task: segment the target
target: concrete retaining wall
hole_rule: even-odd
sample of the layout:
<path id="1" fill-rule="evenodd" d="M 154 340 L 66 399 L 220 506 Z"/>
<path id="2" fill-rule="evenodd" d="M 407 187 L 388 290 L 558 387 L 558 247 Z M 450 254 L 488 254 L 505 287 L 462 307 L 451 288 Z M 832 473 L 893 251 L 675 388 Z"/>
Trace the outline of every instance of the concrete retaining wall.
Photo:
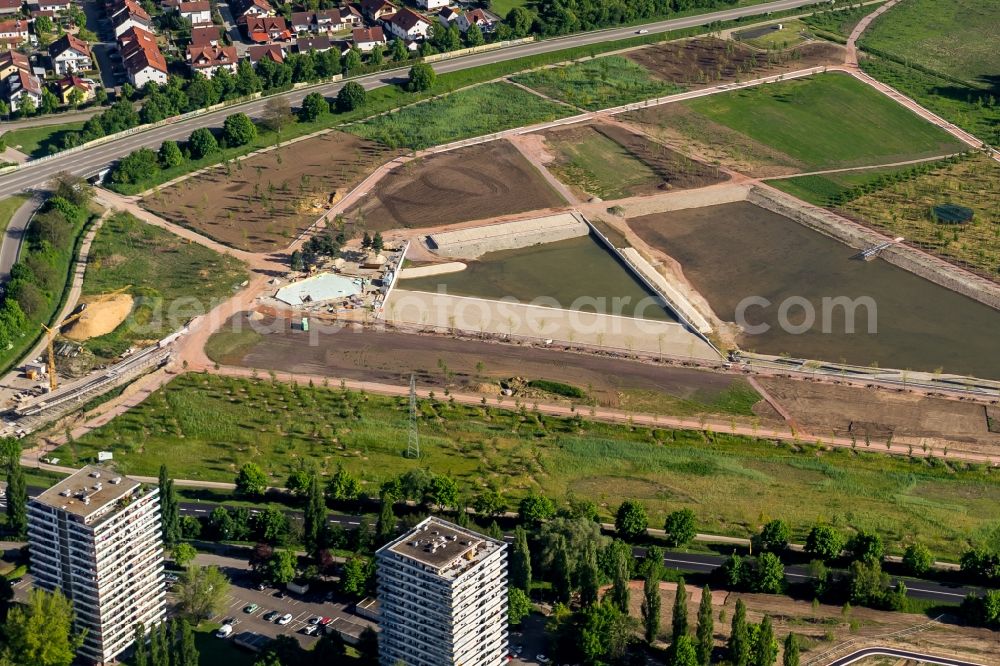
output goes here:
<path id="1" fill-rule="evenodd" d="M 886 237 L 829 211 L 804 204 L 779 192 L 755 187 L 750 190 L 746 200 L 762 208 L 789 218 L 812 229 L 859 249 L 884 242 Z M 879 256 L 894 265 L 944 287 L 996 309 L 1000 309 L 1000 286 L 931 256 L 904 245 L 896 245 L 883 250 Z"/>
<path id="2" fill-rule="evenodd" d="M 622 253 L 633 267 L 649 281 L 688 322 L 700 332 L 706 335 L 710 334 L 712 330 L 710 323 L 687 301 L 683 294 L 671 285 L 664 276 L 657 271 L 634 247 L 621 248 Z"/>
<path id="3" fill-rule="evenodd" d="M 577 217 L 568 213 L 434 234 L 428 236 L 428 246 L 437 253 L 447 257 L 472 259 L 489 252 L 527 247 L 533 245 L 584 236 L 589 233 L 589 227 Z"/>
<path id="4" fill-rule="evenodd" d="M 446 263 L 429 265 L 427 266 L 411 267 L 402 269 L 399 276 L 402 279 L 409 279 L 446 274 L 463 271 L 468 266 L 462 262 L 448 262 Z"/>

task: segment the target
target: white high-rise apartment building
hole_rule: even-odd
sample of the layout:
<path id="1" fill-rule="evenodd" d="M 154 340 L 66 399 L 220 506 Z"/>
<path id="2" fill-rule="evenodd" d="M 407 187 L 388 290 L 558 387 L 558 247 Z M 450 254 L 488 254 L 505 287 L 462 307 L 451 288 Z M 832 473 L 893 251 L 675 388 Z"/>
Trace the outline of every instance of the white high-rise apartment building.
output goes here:
<path id="1" fill-rule="evenodd" d="M 96 466 L 87 466 L 49 489 L 30 501 L 28 511 L 28 534 L 32 574 L 38 586 L 49 591 L 58 589 L 71 600 L 76 615 L 76 629 L 86 629 L 86 637 L 78 655 L 99 665 L 110 662 L 132 644 L 135 624 L 142 623 L 147 629 L 165 620 L 165 598 L 161 526 L 158 490 Z"/>
<path id="2" fill-rule="evenodd" d="M 379 608 L 379 643 L 380 665 L 389 666 L 401 662 L 409 666 L 498 666 L 506 663 L 508 640 L 507 544 L 431 516 L 405 534 L 376 552 Z"/>

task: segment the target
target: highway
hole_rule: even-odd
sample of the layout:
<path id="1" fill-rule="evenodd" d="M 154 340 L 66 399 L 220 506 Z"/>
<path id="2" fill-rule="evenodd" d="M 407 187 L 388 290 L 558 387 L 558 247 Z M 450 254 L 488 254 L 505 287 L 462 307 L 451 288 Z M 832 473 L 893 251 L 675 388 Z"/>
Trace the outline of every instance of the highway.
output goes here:
<path id="1" fill-rule="evenodd" d="M 265 98 L 244 103 L 127 136 L 60 157 L 28 164 L 19 170 L 0 177 L 0 199 L 25 190 L 41 188 L 56 173 L 63 170 L 85 176 L 94 174 L 141 146 L 156 148 L 165 140 L 185 140 L 193 130 L 204 127 L 221 127 L 225 117 L 237 112 L 243 112 L 253 117 L 260 117 L 266 102 Z M 772 2 L 635 26 L 587 32 L 438 61 L 432 65 L 441 74 L 508 60 L 633 37 L 639 29 L 654 34 L 817 4 L 815 0 L 777 0 Z M 396 69 L 353 79 L 369 89 L 400 83 L 405 77 L 406 69 Z M 337 82 L 307 87 L 283 94 L 293 106 L 299 105 L 303 97 L 310 92 L 319 92 L 327 96 L 335 95 L 344 82 Z"/>

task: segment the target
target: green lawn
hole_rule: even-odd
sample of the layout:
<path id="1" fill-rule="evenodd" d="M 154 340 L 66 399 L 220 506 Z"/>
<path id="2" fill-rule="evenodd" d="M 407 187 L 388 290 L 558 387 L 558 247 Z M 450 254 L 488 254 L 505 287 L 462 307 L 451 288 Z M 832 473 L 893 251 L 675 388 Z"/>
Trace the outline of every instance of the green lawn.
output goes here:
<path id="1" fill-rule="evenodd" d="M 799 161 L 805 169 L 815 169 L 860 166 L 933 156 L 960 150 L 962 145 L 945 133 L 849 75 L 830 73 L 797 80 L 786 81 L 736 92 L 712 95 L 684 102 L 687 108 L 702 116 L 708 122 L 725 126 Z"/>
<path id="2" fill-rule="evenodd" d="M 564 182 L 605 200 L 620 199 L 634 194 L 633 188 L 659 182 L 656 173 L 629 153 L 624 147 L 593 130 L 580 140 L 561 141 L 553 138 L 547 139 L 548 145 L 556 148 L 561 157 L 557 164 L 550 165 L 550 169 Z"/>
<path id="3" fill-rule="evenodd" d="M 15 195 L 10 197 L 0 200 L 0 235 L 2 235 L 14 214 L 29 198 L 23 195 Z"/>
<path id="4" fill-rule="evenodd" d="M 980 87 L 1000 90 L 1000 7 L 995 0 L 905 0 L 873 22 L 863 37 L 862 46 L 874 48 L 900 58 L 903 62 L 922 66 Z"/>
<path id="5" fill-rule="evenodd" d="M 392 148 L 404 147 L 416 150 L 516 127 L 549 121 L 574 114 L 571 109 L 545 100 L 533 94 L 506 83 L 492 83 L 465 89 L 344 128 L 348 131 L 368 139 L 376 140 Z"/>
<path id="6" fill-rule="evenodd" d="M 903 166 L 902 167 L 879 169 L 870 169 L 862 171 L 851 171 L 824 175 L 806 176 L 776 180 L 769 180 L 768 184 L 805 201 L 820 206 L 829 206 L 836 196 L 855 187 L 864 185 L 875 181 L 879 176 L 909 169 L 911 167 Z"/>
<path id="7" fill-rule="evenodd" d="M 611 56 L 567 65 L 543 69 L 515 76 L 512 80 L 536 90 L 548 96 L 588 110 L 594 110 L 612 107 L 662 96 L 681 91 L 680 87 L 653 78 L 647 70 L 633 61 L 621 56 Z"/>
<path id="8" fill-rule="evenodd" d="M 667 512 L 686 505 L 697 512 L 701 531 L 747 536 L 765 520 L 782 516 L 792 524 L 798 541 L 816 520 L 880 531 L 898 553 L 904 543 L 916 539 L 928 544 L 937 556 L 956 558 L 971 538 L 997 524 L 996 504 L 1000 499 L 1000 473 L 981 466 L 891 457 L 874 452 L 826 451 L 729 436 L 585 422 L 510 411 L 493 406 L 466 406 L 420 400 L 421 460 L 404 458 L 407 438 L 407 400 L 330 389 L 199 374 L 179 377 L 132 410 L 54 454 L 73 466 L 103 450 L 113 451 L 116 464 L 126 473 L 155 475 L 162 462 L 179 478 L 232 481 L 239 466 L 250 460 L 262 465 L 274 485 L 281 485 L 301 459 L 313 460 L 326 475 L 340 463 L 363 479 L 365 491 L 375 493 L 382 482 L 403 471 L 419 467 L 453 475 L 469 496 L 488 483 L 500 488 L 513 500 L 533 490 L 561 500 L 571 494 L 598 502 L 606 519 L 624 498 L 637 498 L 649 508 L 652 525 L 661 524 Z"/>
<path id="9" fill-rule="evenodd" d="M 801 20 L 819 36 L 829 38 L 845 44 L 847 38 L 861 19 L 875 11 L 880 3 L 845 8 L 834 8 L 824 11 L 817 12 Z"/>
<path id="10" fill-rule="evenodd" d="M 85 122 L 73 122 L 64 124 L 34 127 L 5 132 L 4 137 L 7 145 L 35 158 L 44 156 L 62 149 L 62 137 L 66 134 L 76 132 L 83 128 Z"/>
<path id="11" fill-rule="evenodd" d="M 83 296 L 107 293 L 129 285 L 128 293 L 137 299 L 130 318 L 110 334 L 88 341 L 88 347 L 99 356 L 110 357 L 118 355 L 135 340 L 158 339 L 181 327 L 189 318 L 208 311 L 217 302 L 230 296 L 234 288 L 248 277 L 244 265 L 239 260 L 183 239 L 157 227 L 146 224 L 126 213 L 118 213 L 106 221 L 94 240 L 83 287 Z"/>
<path id="12" fill-rule="evenodd" d="M 745 40 L 746 43 L 761 49 L 785 50 L 796 46 L 805 40 L 806 25 L 801 21 L 793 19 L 780 23 L 781 28 L 770 31 L 759 37 Z"/>
<path id="13" fill-rule="evenodd" d="M 516 7 L 523 7 L 534 13 L 533 0 L 493 0 L 490 4 L 490 10 L 504 19 L 512 9 Z"/>

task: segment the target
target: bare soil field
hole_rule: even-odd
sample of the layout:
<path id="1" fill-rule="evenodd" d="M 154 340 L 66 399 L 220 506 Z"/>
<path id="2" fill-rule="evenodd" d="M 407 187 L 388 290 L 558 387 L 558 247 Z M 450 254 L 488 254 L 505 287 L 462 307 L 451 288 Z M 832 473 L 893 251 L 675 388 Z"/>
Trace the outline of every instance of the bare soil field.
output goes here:
<path id="1" fill-rule="evenodd" d="M 744 386 L 741 378 L 699 369 L 663 366 L 560 351 L 434 336 L 334 327 L 313 319 L 309 335 L 263 320 L 260 330 L 276 330 L 263 334 L 252 332 L 244 314 L 227 322 L 207 347 L 208 355 L 218 363 L 271 370 L 400 384 L 408 383 L 411 372 L 416 374 L 419 384 L 493 392 L 499 379 L 513 378 L 558 380 L 586 391 L 602 406 L 675 414 L 698 411 L 698 406 L 726 403 L 736 386 Z M 753 410 L 764 419 L 781 419 L 761 400 Z"/>
<path id="2" fill-rule="evenodd" d="M 845 49 L 838 45 L 826 42 L 805 44 L 799 47 L 783 51 L 763 52 L 731 40 L 704 37 L 690 40 L 665 43 L 636 50 L 627 54 L 630 59 L 645 67 L 661 79 L 695 88 L 709 85 L 771 75 L 827 64 L 843 63 Z"/>
<path id="3" fill-rule="evenodd" d="M 408 163 L 392 171 L 382 178 L 360 204 L 354 206 L 345 213 L 346 220 L 358 230 L 380 231 L 399 228 L 420 228 L 444 225 L 559 206 L 566 204 L 530 163 L 507 141 L 495 141 L 434 155 Z"/>
<path id="4" fill-rule="evenodd" d="M 728 178 L 718 169 L 693 160 L 621 125 L 609 123 L 594 123 L 550 130 L 543 133 L 544 140 L 557 156 L 549 168 L 566 184 L 586 194 L 608 199 L 615 199 L 653 194 L 676 189 L 698 188 L 724 181 Z"/>
<path id="5" fill-rule="evenodd" d="M 330 132 L 239 161 L 225 164 L 152 194 L 143 200 L 143 206 L 171 221 L 191 228 L 221 242 L 248 251 L 271 251 L 286 247 L 294 238 L 379 165 L 400 152 L 347 133 Z"/>

